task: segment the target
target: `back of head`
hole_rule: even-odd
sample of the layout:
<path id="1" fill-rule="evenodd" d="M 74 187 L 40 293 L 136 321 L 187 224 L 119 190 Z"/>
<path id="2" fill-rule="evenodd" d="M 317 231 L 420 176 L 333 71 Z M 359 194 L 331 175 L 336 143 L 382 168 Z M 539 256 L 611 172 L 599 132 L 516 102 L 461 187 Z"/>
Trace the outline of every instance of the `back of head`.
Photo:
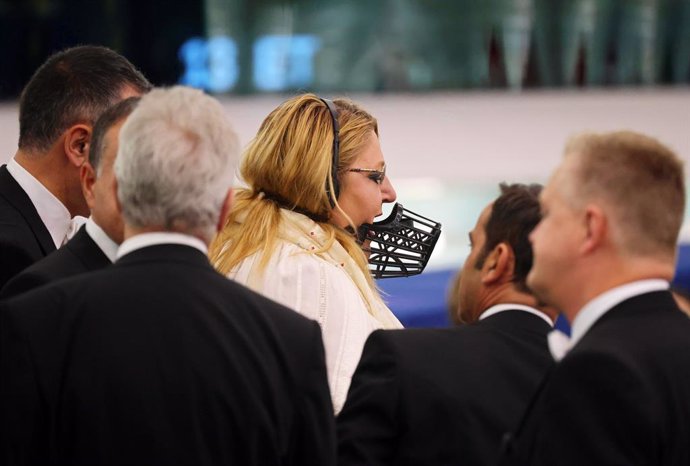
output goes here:
<path id="1" fill-rule="evenodd" d="M 117 103 L 109 108 L 99 116 L 94 125 L 93 130 L 90 150 L 89 151 L 89 162 L 98 175 L 101 161 L 105 143 L 105 136 L 109 129 L 116 124 L 130 115 L 136 107 L 141 99 L 140 97 L 131 97 Z"/>
<path id="2" fill-rule="evenodd" d="M 129 88 L 138 93 L 147 92 L 152 86 L 146 79 L 127 59 L 110 49 L 98 46 L 78 46 L 54 54 L 36 71 L 22 93 L 20 100 L 19 118 L 20 126 L 19 148 L 28 151 L 46 152 L 62 133 L 71 126 L 78 123 L 93 124 L 100 113 L 117 101 L 121 99 L 121 94 Z"/>
<path id="3" fill-rule="evenodd" d="M 577 207 L 592 202 L 597 202 L 606 207 L 613 237 L 621 254 L 637 257 L 655 257 L 674 260 L 678 236 L 682 224 L 685 207 L 685 189 L 683 163 L 675 153 L 655 139 L 638 133 L 624 131 L 601 134 L 584 134 L 571 139 L 566 148 L 566 161 L 571 162 L 574 176 L 568 180 L 561 180 L 569 203 Z"/>
<path id="4" fill-rule="evenodd" d="M 481 268 L 486 257 L 499 243 L 504 243 L 510 246 L 515 258 L 515 262 L 512 280 L 517 290 L 526 293 L 530 292 L 526 285 L 526 278 L 532 266 L 533 256 L 529 235 L 541 219 L 539 196 L 543 186 L 536 184 L 508 184 L 502 183 L 500 186 L 501 194 L 493 203 L 490 214 L 485 227 L 486 238 L 482 252 L 475 267 Z"/>
<path id="5" fill-rule="evenodd" d="M 502 183 L 500 187 L 501 195 L 481 212 L 474 229 L 470 233 L 471 250 L 459 275 L 454 304 L 455 308 L 454 315 L 463 323 L 475 323 L 485 311 L 495 305 L 508 304 L 520 304 L 535 306 L 538 302 L 526 285 L 526 279 L 533 262 L 533 253 L 529 235 L 541 219 L 539 196 L 542 189 L 541 185 L 508 184 Z"/>
<path id="6" fill-rule="evenodd" d="M 177 86 L 167 89 L 155 89 L 143 97 L 121 129 L 119 149 L 115 165 L 115 173 L 118 184 L 118 194 L 125 223 L 137 229 L 154 229 L 192 234 L 209 241 L 215 232 L 222 207 L 231 184 L 239 150 L 238 140 L 219 102 L 197 90 Z"/>
<path id="7" fill-rule="evenodd" d="M 226 273 L 244 258 L 258 251 L 263 251 L 263 266 L 267 262 L 273 249 L 280 220 L 280 207 L 290 209 L 308 215 L 343 245 L 369 278 L 366 258 L 352 236 L 328 223 L 332 204 L 339 208 L 333 196 L 331 173 L 334 134 L 332 118 L 327 105 L 315 94 L 302 94 L 287 100 L 269 114 L 263 122 L 256 136 L 245 151 L 239 172 L 249 188 L 238 192 L 227 224 L 211 248 L 211 258 L 221 272 Z M 363 149 L 371 132 L 378 134 L 377 120 L 364 110 L 348 100 L 337 99 L 333 102 L 337 110 L 340 140 L 337 171 L 350 166 Z M 230 243 L 234 244 L 232 248 L 225 247 Z"/>

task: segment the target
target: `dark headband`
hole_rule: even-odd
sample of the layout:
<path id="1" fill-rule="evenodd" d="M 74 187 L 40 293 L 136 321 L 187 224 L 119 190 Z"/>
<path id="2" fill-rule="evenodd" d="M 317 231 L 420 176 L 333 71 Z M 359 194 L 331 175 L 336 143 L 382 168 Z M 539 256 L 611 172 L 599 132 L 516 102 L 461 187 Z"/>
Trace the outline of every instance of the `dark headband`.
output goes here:
<path id="1" fill-rule="evenodd" d="M 333 128 L 332 166 L 331 167 L 331 176 L 334 189 L 334 196 L 331 196 L 328 180 L 326 180 L 326 193 L 327 191 L 329 201 L 334 208 L 334 202 L 333 198 L 337 199 L 339 196 L 339 192 L 340 188 L 337 176 L 339 159 L 339 126 L 337 118 L 338 116 L 338 112 L 333 102 L 329 99 L 321 98 L 320 100 L 324 103 L 329 111 L 331 117 Z"/>

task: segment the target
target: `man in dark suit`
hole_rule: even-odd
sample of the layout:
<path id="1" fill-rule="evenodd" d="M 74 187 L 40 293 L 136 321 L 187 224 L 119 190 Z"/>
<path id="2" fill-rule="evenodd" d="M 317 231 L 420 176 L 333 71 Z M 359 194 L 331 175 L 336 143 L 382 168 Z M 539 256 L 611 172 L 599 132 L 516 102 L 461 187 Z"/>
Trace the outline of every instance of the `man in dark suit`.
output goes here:
<path id="1" fill-rule="evenodd" d="M 540 218 L 538 199 L 539 185 L 501 185 L 502 194 L 482 212 L 470 236 L 471 250 L 460 274 L 460 317 L 467 325 L 452 329 L 381 331 L 374 332 L 367 341 L 344 406 L 337 420 L 339 465 L 441 465 L 452 464 L 485 465 L 496 461 L 503 432 L 517 423 L 535 389 L 552 361 L 547 346 L 547 334 L 551 329 L 555 311 L 539 307 L 524 282 L 532 261 L 528 235 Z"/>
<path id="2" fill-rule="evenodd" d="M 197 90 L 177 87 L 166 90 L 153 90 L 143 98 L 121 129 L 120 146 L 115 164 L 118 198 L 125 224 L 125 238 L 114 265 L 83 276 L 61 280 L 0 303 L 0 464 L 174 465 L 329 465 L 335 462 L 334 424 L 319 325 L 225 278 L 212 268 L 206 256 L 207 244 L 223 222 L 232 197 L 229 187 L 240 146 L 219 102 Z"/>
<path id="3" fill-rule="evenodd" d="M 124 225 L 116 204 L 115 180 L 113 166 L 117 152 L 119 131 L 124 122 L 139 101 L 139 97 L 131 97 L 112 106 L 99 117 L 94 126 L 89 158 L 81 167 L 80 175 L 83 193 L 91 214 L 85 225 L 62 247 L 25 269 L 9 281 L 0 291 L 0 299 L 5 299 L 53 281 L 82 273 L 99 269 L 111 264 L 115 259 L 118 246 L 123 241 Z"/>
<path id="4" fill-rule="evenodd" d="M 19 110 L 20 135 L 17 152 L 9 163 L 0 167 L 0 284 L 0 288 L 17 273 L 61 246 L 72 235 L 75 220 L 89 214 L 80 185 L 80 168 L 88 157 L 93 123 L 106 108 L 127 97 L 141 94 L 152 86 L 124 57 L 104 47 L 80 46 L 54 54 L 38 69 L 22 92 Z"/>
<path id="5" fill-rule="evenodd" d="M 552 368 L 513 438 L 507 435 L 501 465 L 690 465 L 690 319 L 679 310 L 668 288 L 675 269 L 676 245 L 684 214 L 685 196 L 683 164 L 673 152 L 654 139 L 630 131 L 604 134 L 586 134 L 575 138 L 567 145 L 564 160 L 541 195 L 543 218 L 531 235 L 535 258 L 527 283 L 543 301 L 561 309 L 572 325 L 571 339 L 552 346 L 559 363 Z"/>

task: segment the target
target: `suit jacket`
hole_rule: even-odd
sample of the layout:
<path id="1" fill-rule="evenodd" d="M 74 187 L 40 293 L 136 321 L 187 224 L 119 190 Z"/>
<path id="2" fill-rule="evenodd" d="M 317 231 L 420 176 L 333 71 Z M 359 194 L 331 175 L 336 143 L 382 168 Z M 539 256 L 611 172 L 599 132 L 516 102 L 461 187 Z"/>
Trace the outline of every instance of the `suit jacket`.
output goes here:
<path id="1" fill-rule="evenodd" d="M 678 309 L 670 293 L 665 291 L 648 293 L 631 298 L 614 307 L 600 318 L 565 357 L 550 372 L 521 424 L 515 439 L 506 439 L 501 464 L 530 465 L 690 465 L 690 323 L 690 319 Z"/>
<path id="2" fill-rule="evenodd" d="M 0 464 L 143 465 L 329 465 L 335 462 L 334 424 L 320 331 L 318 324 L 223 277 L 211 267 L 206 257 L 196 249 L 180 245 L 157 245 L 133 251 L 108 267 L 85 276 L 61 280 L 0 303 Z"/>
<path id="3" fill-rule="evenodd" d="M 31 200 L 3 165 L 0 169 L 0 265 L 0 289 L 11 278 L 30 265 L 56 249 L 50 234 L 37 212 Z"/>
<path id="4" fill-rule="evenodd" d="M 345 406 L 337 419 L 339 465 L 489 465 L 497 460 L 502 434 L 517 423 L 552 360 L 547 345 L 547 333 L 552 329 L 543 319 L 523 311 L 514 310 L 501 312 L 471 325 L 458 328 L 376 331 L 368 339 L 359 365 L 355 373 Z"/>
<path id="5" fill-rule="evenodd" d="M 59 249 L 25 269 L 5 284 L 0 291 L 0 299 L 5 299 L 60 279 L 79 274 L 100 269 L 111 264 L 110 260 L 90 236 L 83 225 L 72 239 Z"/>

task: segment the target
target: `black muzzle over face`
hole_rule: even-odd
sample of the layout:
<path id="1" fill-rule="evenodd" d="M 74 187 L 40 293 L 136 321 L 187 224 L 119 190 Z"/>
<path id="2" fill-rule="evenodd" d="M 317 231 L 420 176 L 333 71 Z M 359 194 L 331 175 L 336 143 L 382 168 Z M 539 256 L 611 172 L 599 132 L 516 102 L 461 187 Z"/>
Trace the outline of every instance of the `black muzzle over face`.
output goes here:
<path id="1" fill-rule="evenodd" d="M 384 220 L 370 224 L 364 224 L 358 228 L 357 236 L 365 252 L 370 253 L 369 258 L 370 271 L 375 278 L 384 278 L 405 277 L 422 273 L 433 251 L 441 232 L 441 224 L 405 209 L 402 204 L 396 203 L 390 215 Z"/>

